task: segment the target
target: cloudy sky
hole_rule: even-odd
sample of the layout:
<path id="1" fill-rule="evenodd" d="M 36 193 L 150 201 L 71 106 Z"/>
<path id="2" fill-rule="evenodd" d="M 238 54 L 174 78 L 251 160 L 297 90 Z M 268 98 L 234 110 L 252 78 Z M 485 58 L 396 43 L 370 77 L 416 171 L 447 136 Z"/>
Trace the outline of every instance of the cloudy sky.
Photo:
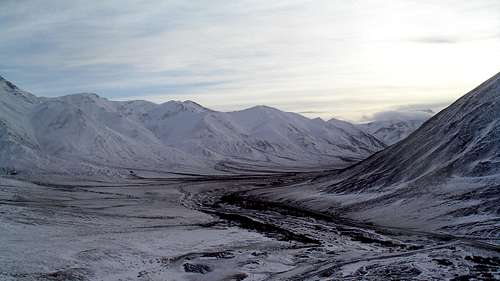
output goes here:
<path id="1" fill-rule="evenodd" d="M 354 0 L 350 1 L 340 0 L 177 0 L 37 1 L 0 0 L 0 75 L 37 95 L 54 96 L 80 92 L 93 92 L 114 100 L 143 99 L 159 102 L 191 99 L 211 108 L 226 111 L 264 104 L 314 117 L 338 117 L 357 121 L 380 111 L 389 110 L 439 108 L 448 104 L 481 82 L 500 71 L 500 0 Z"/>

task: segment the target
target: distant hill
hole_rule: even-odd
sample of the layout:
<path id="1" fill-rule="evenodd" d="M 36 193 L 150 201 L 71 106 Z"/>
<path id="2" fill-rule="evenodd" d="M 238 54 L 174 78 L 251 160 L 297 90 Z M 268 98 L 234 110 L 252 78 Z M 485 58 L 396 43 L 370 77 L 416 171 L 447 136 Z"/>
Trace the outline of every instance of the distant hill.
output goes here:
<path id="1" fill-rule="evenodd" d="M 389 116 L 375 121 L 359 124 L 360 128 L 375 136 L 388 145 L 392 145 L 406 138 L 434 115 L 432 112 L 424 111 L 402 112 L 395 111 L 393 112 L 387 112 Z"/>

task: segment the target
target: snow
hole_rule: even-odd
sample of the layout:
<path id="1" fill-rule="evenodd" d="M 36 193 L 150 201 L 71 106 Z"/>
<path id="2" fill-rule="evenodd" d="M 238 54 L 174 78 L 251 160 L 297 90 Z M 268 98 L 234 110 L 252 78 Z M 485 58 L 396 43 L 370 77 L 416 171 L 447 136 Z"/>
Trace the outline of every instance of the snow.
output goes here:
<path id="1" fill-rule="evenodd" d="M 394 112 L 387 112 L 382 116 L 378 116 L 377 120 L 371 122 L 359 124 L 360 128 L 373 135 L 388 145 L 392 145 L 406 138 L 434 115 L 429 112 L 417 111 L 419 112 L 400 112 L 396 111 Z"/>
<path id="2" fill-rule="evenodd" d="M 268 273 L 288 269 L 286 255 L 267 254 L 259 258 L 259 264 L 250 263 L 257 257 L 251 255 L 254 251 L 287 248 L 291 243 L 274 240 L 259 233 L 220 223 L 213 226 L 205 225 L 218 220 L 214 217 L 182 206 L 183 194 L 179 189 L 186 183 L 179 182 L 172 184 L 149 182 L 110 182 L 102 183 L 88 182 L 72 183 L 64 188 L 48 185 L 39 185 L 0 177 L 0 200 L 11 204 L 0 204 L 0 253 L 0 280 L 53 280 L 48 274 L 60 271 L 75 274 L 63 280 L 78 280 L 75 276 L 84 275 L 86 280 L 163 280 L 173 278 L 177 280 L 192 280 L 197 277 L 206 280 L 220 280 L 222 276 L 232 276 L 244 271 L 257 280 L 262 280 Z M 185 272 L 182 265 L 187 262 L 208 264 L 214 270 L 204 275 Z M 204 259 L 202 254 L 227 250 L 235 256 L 228 259 Z M 141 273 L 148 276 L 140 278 Z"/>
<path id="3" fill-rule="evenodd" d="M 480 263 L 497 262 L 500 227 L 498 220 L 500 169 L 500 73 L 430 120 L 407 138 L 344 170 L 325 170 L 289 175 L 271 174 L 261 177 L 225 177 L 171 178 L 161 172 L 190 171 L 212 175 L 216 166 L 250 169 L 259 165 L 273 172 L 273 164 L 286 171 L 295 165 L 348 164 L 380 150 L 385 144 L 358 126 L 338 120 L 309 119 L 299 115 L 261 106 L 235 112 L 216 112 L 189 101 L 173 101 L 158 105 L 143 101 L 113 102 L 92 94 L 80 94 L 56 98 L 37 98 L 0 79 L 0 166 L 6 174 L 14 168 L 22 172 L 44 173 L 40 184 L 0 177 L 0 280 L 167 280 L 258 280 L 419 279 L 425 280 L 461 278 L 486 274 L 499 279 L 498 265 L 486 266 Z M 243 216 L 259 226 L 213 215 L 221 212 Z M 115 177 L 126 169 L 153 179 Z M 305 236 L 315 244 L 296 238 L 275 239 L 285 233 Z M 235 202 L 219 200 L 221 195 L 238 192 Z M 253 197 L 263 204 L 237 204 Z M 265 201 L 287 204 L 294 209 L 280 208 Z M 101 172 L 115 178 L 95 178 Z M 316 212 L 332 215 L 329 220 Z"/>
<path id="4" fill-rule="evenodd" d="M 209 199 L 220 189 L 234 190 L 235 186 L 252 191 L 261 181 L 244 180 L 234 184 L 222 181 L 192 182 L 180 179 L 164 181 L 138 179 L 106 182 L 58 181 L 46 184 L 36 184 L 0 177 L 0 260 L 0 280 L 229 280 L 285 280 L 328 280 L 357 279 L 378 280 L 389 277 L 396 280 L 417 279 L 425 280 L 450 279 L 457 275 L 474 274 L 475 265 L 465 258 L 475 256 L 481 258 L 498 257 L 498 251 L 489 251 L 456 241 L 445 241 L 417 233 L 381 231 L 346 225 L 339 222 L 287 214 L 276 209 L 263 210 L 243 209 L 236 206 L 225 206 L 225 210 L 244 215 L 262 223 L 322 241 L 318 244 L 310 244 L 290 239 L 276 238 L 270 229 L 257 231 L 250 226 L 224 220 L 191 208 L 189 204 Z M 480 270 L 485 273 L 490 271 L 498 279 L 498 269 L 486 267 Z M 449 263 L 449 267 L 444 268 L 436 266 L 436 258 Z M 190 272 L 197 266 L 207 269 L 201 272 Z M 333 268 L 327 275 L 323 270 Z M 193 265 L 187 271 L 185 264 Z M 198 201 L 191 196 L 200 196 Z"/>
<path id="5" fill-rule="evenodd" d="M 360 160 L 385 147 L 383 143 L 351 124 L 335 120 L 327 122 L 318 119 L 312 120 L 296 114 L 262 106 L 234 112 L 219 112 L 211 110 L 191 101 L 171 101 L 161 104 L 156 104 L 145 101 L 129 101 L 123 102 L 111 101 L 92 93 L 84 93 L 52 98 L 39 98 L 18 88 L 2 78 L 0 84 L 0 145 L 0 167 L 4 170 L 16 170 L 26 173 L 35 172 L 114 176 L 136 169 L 146 169 L 167 172 L 183 172 L 187 171 L 214 172 L 218 162 L 231 162 L 242 165 L 254 164 L 259 166 L 280 167 L 313 167 L 330 165 L 345 166 Z"/>
<path id="6" fill-rule="evenodd" d="M 344 216 L 358 220 L 367 220 L 381 225 L 439 231 L 462 235 L 469 235 L 486 239 L 496 239 L 500 237 L 498 217 L 500 169 L 500 74 L 499 73 L 426 122 L 407 138 L 399 142 L 340 173 L 331 174 L 325 173 L 311 181 L 293 186 L 287 186 L 278 190 L 260 190 L 255 192 L 254 196 L 260 196 L 266 200 L 282 202 L 296 206 Z"/>

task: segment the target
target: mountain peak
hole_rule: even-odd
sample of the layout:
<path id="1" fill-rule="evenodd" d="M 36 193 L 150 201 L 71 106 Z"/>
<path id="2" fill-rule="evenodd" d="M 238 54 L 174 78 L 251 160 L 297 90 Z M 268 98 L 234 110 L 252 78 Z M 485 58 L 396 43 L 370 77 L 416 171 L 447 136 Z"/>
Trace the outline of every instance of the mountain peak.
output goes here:
<path id="1" fill-rule="evenodd" d="M 5 98 L 9 99 L 10 98 L 14 98 L 12 102 L 21 100 L 30 104 L 33 104 L 38 102 L 38 98 L 33 95 L 30 93 L 20 89 L 16 85 L 11 82 L 0 76 L 0 92 L 3 97 L 5 93 Z"/>
<path id="2" fill-rule="evenodd" d="M 64 100 L 77 101 L 90 101 L 92 102 L 109 101 L 105 98 L 101 97 L 98 95 L 94 93 L 87 93 L 83 92 L 85 93 L 78 93 L 67 95 L 60 97 L 60 98 Z"/>
<path id="3" fill-rule="evenodd" d="M 277 110 L 274 108 L 269 106 L 263 105 L 257 105 L 252 107 L 249 109 L 264 110 Z"/>
<path id="4" fill-rule="evenodd" d="M 178 101 L 172 100 L 159 105 L 165 110 L 177 112 L 185 111 L 194 112 L 201 112 L 210 111 L 210 110 L 206 108 L 195 102 L 189 100 L 183 101 Z"/>
<path id="5" fill-rule="evenodd" d="M 196 108 L 196 109 L 204 111 L 208 111 L 209 109 L 203 106 L 196 102 L 190 100 L 186 100 L 181 103 L 184 104 L 184 105 L 192 108 Z"/>
<path id="6" fill-rule="evenodd" d="M 243 110 L 243 111 L 256 112 L 264 112 L 268 113 L 273 112 L 279 112 L 281 111 L 277 109 L 269 106 L 263 105 L 258 105 L 251 107 Z"/>
<path id="7" fill-rule="evenodd" d="M 7 89 L 14 90 L 19 90 L 19 89 L 16 85 L 2 77 L 1 75 L 0 77 L 0 83 L 4 85 Z"/>
<path id="8" fill-rule="evenodd" d="M 84 92 L 82 93 L 77 93 L 69 95 L 67 96 L 80 97 L 90 98 L 94 99 L 99 98 L 101 97 L 95 93 L 88 93 Z"/>

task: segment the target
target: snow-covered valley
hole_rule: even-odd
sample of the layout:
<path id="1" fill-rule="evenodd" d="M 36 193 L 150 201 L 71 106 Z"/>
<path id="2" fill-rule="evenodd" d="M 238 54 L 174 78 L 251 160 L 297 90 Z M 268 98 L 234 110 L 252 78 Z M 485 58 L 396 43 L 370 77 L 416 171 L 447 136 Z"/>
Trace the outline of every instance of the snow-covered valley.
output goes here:
<path id="1" fill-rule="evenodd" d="M 141 101 L 113 102 L 89 93 L 55 98 L 37 98 L 2 79 L 0 158 L 3 173 L 0 182 L 0 280 L 352 280 L 496 280 L 500 278 L 499 186 L 500 78 L 498 74 L 432 118 L 401 142 L 393 137 L 406 134 L 407 126 L 398 134 L 390 124 L 392 145 L 387 149 L 383 139 L 358 126 L 338 120 L 324 121 L 263 107 L 228 113 L 215 112 L 192 102 L 170 102 L 159 105 Z"/>
<path id="2" fill-rule="evenodd" d="M 249 197 L 267 198 L 273 202 L 285 202 L 292 205 L 338 215 L 346 216 L 359 221 L 367 221 L 381 225 L 444 232 L 495 241 L 500 238 L 499 204 L 500 162 L 500 143 L 498 138 L 500 117 L 500 74 L 497 74 L 441 112 L 431 119 L 406 139 L 388 148 L 349 168 L 337 173 L 324 173 L 308 182 L 273 190 L 250 193 Z"/>
<path id="3" fill-rule="evenodd" d="M 380 280 L 386 278 L 412 280 L 438 280 L 469 277 L 496 278 L 500 275 L 499 247 L 491 242 L 409 229 L 382 227 L 260 201 L 235 200 L 234 192 L 268 189 L 304 182 L 319 173 L 304 173 L 246 176 L 237 178 L 231 176 L 215 179 L 202 176 L 165 179 L 133 179 L 110 182 L 60 180 L 56 183 L 37 184 L 2 178 L 0 184 L 1 239 L 0 280 L 340 280 Z"/>

